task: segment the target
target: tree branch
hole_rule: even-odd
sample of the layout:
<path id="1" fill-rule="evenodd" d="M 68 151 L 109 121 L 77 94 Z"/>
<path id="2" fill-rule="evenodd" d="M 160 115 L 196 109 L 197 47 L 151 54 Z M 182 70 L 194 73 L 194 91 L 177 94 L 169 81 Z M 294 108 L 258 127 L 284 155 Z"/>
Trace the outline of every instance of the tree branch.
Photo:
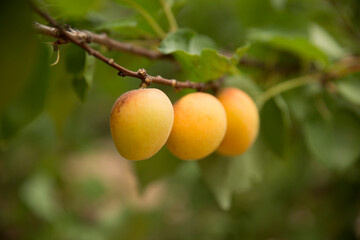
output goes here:
<path id="1" fill-rule="evenodd" d="M 212 89 L 217 90 L 220 86 L 223 80 L 221 79 L 205 83 L 188 81 L 184 82 L 178 81 L 174 79 L 167 79 L 160 76 L 152 76 L 148 74 L 145 69 L 140 69 L 137 71 L 132 71 L 118 64 L 112 59 L 106 57 L 88 45 L 89 42 L 96 42 L 114 48 L 118 48 L 124 51 L 135 53 L 139 55 L 145 55 L 148 57 L 153 57 L 157 58 L 159 57 L 150 50 L 146 50 L 129 46 L 111 39 L 104 35 L 93 34 L 87 31 L 71 30 L 66 29 L 45 12 L 41 10 L 36 6 L 34 4 L 30 3 L 33 10 L 39 15 L 49 22 L 54 28 L 48 27 L 35 22 L 34 26 L 38 32 L 60 39 L 65 42 L 71 42 L 84 49 L 88 54 L 97 58 L 112 67 L 118 70 L 118 75 L 123 77 L 127 76 L 140 79 L 142 82 L 141 86 L 143 87 L 147 86 L 151 83 L 156 83 L 171 86 L 177 89 L 188 88 L 195 89 L 198 91 L 206 91 Z"/>
<path id="2" fill-rule="evenodd" d="M 96 43 L 102 45 L 106 47 L 110 50 L 115 50 L 129 53 L 137 55 L 146 57 L 150 59 L 170 59 L 174 58 L 170 55 L 167 55 L 155 50 L 148 49 L 131 44 L 120 42 L 108 37 L 108 35 L 104 33 L 100 34 L 93 33 L 85 30 L 67 29 L 66 31 L 75 38 L 86 42 L 87 43 Z M 45 35 L 56 38 L 61 38 L 61 30 L 55 27 L 51 27 L 35 22 L 33 25 L 34 29 L 39 33 Z"/>

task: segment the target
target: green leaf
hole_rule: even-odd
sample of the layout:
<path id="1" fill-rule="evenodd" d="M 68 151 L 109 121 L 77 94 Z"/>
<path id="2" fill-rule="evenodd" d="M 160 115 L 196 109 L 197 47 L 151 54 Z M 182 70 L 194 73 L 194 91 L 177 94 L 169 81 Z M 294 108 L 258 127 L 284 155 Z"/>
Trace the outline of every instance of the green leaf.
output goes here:
<path id="1" fill-rule="evenodd" d="M 360 105 L 360 74 L 358 73 L 356 74 L 349 75 L 337 81 L 336 85 L 337 84 L 339 92 L 343 97 L 349 101 L 354 104 Z"/>
<path id="2" fill-rule="evenodd" d="M 93 56 L 87 55 L 86 55 L 85 59 L 85 63 L 83 75 L 77 75 L 73 77 L 72 81 L 72 85 L 75 92 L 81 101 L 84 102 L 86 98 L 86 95 L 88 91 L 92 84 L 96 60 Z"/>
<path id="3" fill-rule="evenodd" d="M 197 34 L 193 31 L 189 29 L 181 29 L 174 33 L 169 33 L 166 37 L 161 43 L 158 49 L 165 54 L 170 54 L 180 50 L 187 53 L 195 55 L 200 55 L 202 50 L 206 48 L 215 48 L 216 46 L 215 42 L 207 36 Z"/>
<path id="4" fill-rule="evenodd" d="M 81 101 L 84 102 L 86 97 L 86 94 L 89 88 L 89 86 L 85 78 L 83 77 L 74 77 L 72 80 L 72 85 L 75 92 Z"/>
<path id="5" fill-rule="evenodd" d="M 52 118 L 54 122 L 56 128 L 59 134 L 60 134 L 66 121 L 73 110 L 77 101 L 77 97 L 73 87 L 72 78 L 74 77 L 66 73 L 64 61 L 60 61 L 58 64 L 51 69 L 51 77 L 52 79 L 48 96 L 46 100 L 46 110 Z"/>
<path id="6" fill-rule="evenodd" d="M 175 172 L 181 162 L 181 161 L 169 152 L 166 147 L 163 147 L 158 153 L 149 159 L 142 161 L 138 161 L 134 162 L 135 167 L 135 171 L 137 175 L 139 183 L 141 188 L 143 188 L 153 181 L 155 181 L 165 177 L 166 176 L 170 175 Z"/>
<path id="7" fill-rule="evenodd" d="M 81 48 L 73 44 L 70 44 L 66 50 L 66 68 L 67 72 L 68 72 L 75 75 L 80 74 L 84 71 L 85 64 L 86 58 L 86 52 Z"/>
<path id="8" fill-rule="evenodd" d="M 88 86 L 90 86 L 92 85 L 95 69 L 96 62 L 96 58 L 92 56 L 88 55 L 86 55 L 85 64 L 84 73 L 84 77 L 86 82 Z"/>
<path id="9" fill-rule="evenodd" d="M 233 191 L 232 184 L 229 183 L 229 175 L 230 167 L 232 164 L 232 159 L 221 156 L 216 154 L 212 154 L 212 155 L 199 161 L 199 165 L 203 176 L 205 181 L 208 185 L 214 194 L 217 201 L 222 209 L 227 210 L 231 207 L 231 199 Z"/>
<path id="10" fill-rule="evenodd" d="M 248 36 L 250 40 L 260 42 L 266 44 L 275 48 L 287 51 L 296 55 L 308 61 L 312 61 L 316 60 L 323 64 L 327 64 L 329 60 L 326 54 L 311 42 L 307 37 L 303 36 L 292 35 L 283 33 L 269 31 L 257 30 L 252 30 Z"/>
<path id="11" fill-rule="evenodd" d="M 222 156 L 217 154 L 213 154 L 199 161 L 198 162 L 203 178 L 213 193 L 219 205 L 222 209 L 227 210 L 231 207 L 231 199 L 233 194 L 245 192 L 251 187 L 253 183 L 259 181 L 261 177 L 260 170 L 257 161 L 258 157 L 258 146 L 255 145 L 241 156 L 229 157 Z"/>
<path id="12" fill-rule="evenodd" d="M 330 168 L 337 170 L 344 170 L 351 166 L 360 154 L 360 124 L 359 126 L 360 119 L 350 112 L 346 110 L 337 110 L 332 112 L 332 118 L 324 120 L 319 114 L 314 115 L 306 122 L 304 129 L 305 139 L 309 149 L 316 158 Z"/>
<path id="13" fill-rule="evenodd" d="M 250 47 L 250 45 L 248 44 L 242 47 L 240 47 L 236 49 L 234 54 L 231 58 L 232 63 L 233 65 L 237 65 L 243 56 L 248 50 Z"/>
<path id="14" fill-rule="evenodd" d="M 51 9 L 57 9 L 63 18 L 64 17 L 69 17 L 75 19 L 83 19 L 86 14 L 92 10 L 96 10 L 100 8 L 104 0 L 79 0 L 75 1 L 69 0 L 47 0 L 51 7 Z"/>
<path id="15" fill-rule="evenodd" d="M 273 152 L 280 157 L 284 157 L 287 145 L 286 144 L 288 140 L 289 135 L 290 119 L 290 115 L 288 107 L 285 101 L 279 95 L 273 99 L 267 102 L 263 107 L 261 111 L 261 135 L 264 141 Z"/>
<path id="16" fill-rule="evenodd" d="M 313 44 L 324 52 L 329 56 L 333 58 L 339 58 L 343 57 L 347 54 L 345 50 L 339 45 L 333 37 L 326 32 L 323 28 L 316 24 L 311 24 L 309 28 L 309 32 L 310 40 Z"/>
<path id="17" fill-rule="evenodd" d="M 219 54 L 216 50 L 212 49 L 203 49 L 200 56 L 190 54 L 186 52 L 180 50 L 175 53 L 175 57 L 181 65 L 187 76 L 191 81 L 200 82 L 204 82 L 216 79 L 222 76 L 226 73 L 230 71 L 234 66 L 232 64 L 230 59 L 223 55 Z"/>
<path id="18" fill-rule="evenodd" d="M 130 18 L 128 19 L 121 19 L 109 21 L 107 21 L 97 25 L 95 28 L 95 30 L 105 30 L 103 29 L 110 30 L 118 30 L 116 31 L 122 30 L 122 29 L 131 27 L 132 28 L 136 27 L 138 24 L 137 20 L 135 19 Z"/>
<path id="19" fill-rule="evenodd" d="M 253 99 L 257 99 L 257 98 L 262 92 L 262 91 L 255 81 L 248 76 L 244 74 L 239 74 L 241 73 L 234 75 L 232 75 L 226 78 L 225 82 L 225 86 L 233 87 L 237 87 L 243 90 L 250 95 Z"/>
<path id="20" fill-rule="evenodd" d="M 182 29 L 174 33 L 171 33 L 164 39 L 160 45 L 159 50 L 166 54 L 174 54 L 175 58 L 181 65 L 186 75 L 191 81 L 200 82 L 204 82 L 216 79 L 233 69 L 248 48 L 247 46 L 238 49 L 232 58 L 227 57 L 219 53 L 215 48 L 215 43 L 208 37 L 196 34 L 194 31 L 187 29 Z"/>
<path id="21" fill-rule="evenodd" d="M 5 139 L 9 138 L 19 130 L 36 118 L 42 111 L 45 103 L 49 82 L 49 50 L 43 45 L 37 45 L 38 55 L 33 61 L 36 63 L 24 87 L 18 96 L 9 104 L 4 108 L 3 112 L 0 112 L 0 139 Z"/>
<path id="22" fill-rule="evenodd" d="M 31 77 L 38 65 L 39 57 L 38 58 L 39 45 L 34 33 L 32 25 L 33 19 L 30 14 L 28 7 L 25 7 L 26 1 L 10 1 L 8 2 L 2 2 L 0 9 L 0 31 L 4 33 L 10 30 L 10 34 L 3 34 L 1 38 L 0 51 L 2 56 L 7 57 L 0 63 L 0 115 L 7 104 L 11 103 L 11 101 L 15 101 L 25 90 L 30 81 L 33 80 Z"/>
<path id="23" fill-rule="evenodd" d="M 61 213 L 61 209 L 58 201 L 56 197 L 55 189 L 55 185 L 54 181 L 51 176 L 43 173 L 36 173 L 29 179 L 25 182 L 21 189 L 21 197 L 28 206 L 35 214 L 44 219 L 50 221 L 54 219 Z"/>

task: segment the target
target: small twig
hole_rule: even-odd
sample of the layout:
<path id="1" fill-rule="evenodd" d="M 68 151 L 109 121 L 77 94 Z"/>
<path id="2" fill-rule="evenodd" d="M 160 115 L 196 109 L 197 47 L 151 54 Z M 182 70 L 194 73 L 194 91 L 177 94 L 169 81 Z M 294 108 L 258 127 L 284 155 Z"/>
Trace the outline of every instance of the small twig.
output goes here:
<path id="1" fill-rule="evenodd" d="M 206 91 L 212 89 L 217 89 L 218 85 L 217 81 L 213 81 L 205 83 L 192 82 L 188 81 L 184 82 L 178 81 L 174 79 L 167 79 L 160 76 L 152 76 L 148 74 L 145 69 L 140 69 L 137 71 L 132 71 L 122 66 L 117 63 L 112 59 L 106 57 L 99 52 L 94 49 L 87 44 L 88 35 L 83 38 L 79 37 L 79 31 L 69 31 L 65 29 L 50 16 L 45 12 L 41 10 L 37 7 L 35 5 L 31 4 L 32 9 L 38 14 L 45 19 L 52 25 L 57 28 L 59 32 L 53 30 L 49 31 L 52 34 L 58 38 L 61 39 L 72 42 L 85 50 L 88 54 L 93 56 L 97 58 L 112 67 L 118 70 L 118 75 L 123 77 L 127 76 L 140 79 L 142 82 L 142 86 L 146 85 L 147 86 L 151 83 L 156 83 L 171 86 L 177 89 L 188 88 L 195 89 L 198 91 Z M 42 31 L 46 28 L 42 27 Z"/>
<path id="2" fill-rule="evenodd" d="M 259 109 L 270 99 L 275 96 L 281 93 L 313 82 L 317 82 L 321 83 L 325 87 L 332 91 L 335 89 L 333 83 L 330 81 L 341 78 L 345 76 L 356 72 L 360 72 L 360 57 L 347 57 L 337 62 L 327 71 L 311 74 L 289 80 L 278 84 L 268 89 L 264 92 L 258 97 L 257 102 Z"/>

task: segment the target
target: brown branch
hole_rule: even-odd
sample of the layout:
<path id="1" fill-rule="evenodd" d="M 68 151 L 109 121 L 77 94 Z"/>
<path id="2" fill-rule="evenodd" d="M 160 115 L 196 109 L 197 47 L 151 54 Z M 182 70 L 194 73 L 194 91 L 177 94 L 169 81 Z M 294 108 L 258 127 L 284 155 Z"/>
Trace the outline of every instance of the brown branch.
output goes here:
<path id="1" fill-rule="evenodd" d="M 205 83 L 188 81 L 184 82 L 178 81 L 174 79 L 167 79 L 160 76 L 152 76 L 148 74 L 145 69 L 140 69 L 137 71 L 132 71 L 118 64 L 112 59 L 106 57 L 88 45 L 89 42 L 97 40 L 97 42 L 105 45 L 110 44 L 113 48 L 114 44 L 122 50 L 143 55 L 145 54 L 147 57 L 156 56 L 149 50 L 137 51 L 141 48 L 136 48 L 132 46 L 127 48 L 124 44 L 111 39 L 104 35 L 93 34 L 89 32 L 74 30 L 67 30 L 45 12 L 41 10 L 33 4 L 31 2 L 30 4 L 33 10 L 39 15 L 49 22 L 54 28 L 47 27 L 41 24 L 35 23 L 35 26 L 39 32 L 59 39 L 64 42 L 71 42 L 84 49 L 88 54 L 97 58 L 112 67 L 118 70 L 118 75 L 124 77 L 128 76 L 140 79 L 142 82 L 141 86 L 143 87 L 147 86 L 151 83 L 156 83 L 171 86 L 177 89 L 188 88 L 195 89 L 198 91 L 206 91 L 212 89 L 217 90 L 222 82 L 222 79 Z"/>
<path id="2" fill-rule="evenodd" d="M 172 59 L 172 55 L 167 55 L 155 50 L 151 50 L 131 44 L 117 41 L 111 38 L 105 33 L 99 34 L 94 33 L 85 30 L 67 29 L 66 31 L 73 37 L 78 39 L 87 43 L 96 43 L 105 46 L 110 50 L 115 50 L 119 51 L 126 52 L 137 55 L 146 57 L 152 59 Z M 56 27 L 52 27 L 48 26 L 35 22 L 33 25 L 34 29 L 39 33 L 45 35 L 56 38 L 60 38 L 61 33 L 60 29 Z"/>

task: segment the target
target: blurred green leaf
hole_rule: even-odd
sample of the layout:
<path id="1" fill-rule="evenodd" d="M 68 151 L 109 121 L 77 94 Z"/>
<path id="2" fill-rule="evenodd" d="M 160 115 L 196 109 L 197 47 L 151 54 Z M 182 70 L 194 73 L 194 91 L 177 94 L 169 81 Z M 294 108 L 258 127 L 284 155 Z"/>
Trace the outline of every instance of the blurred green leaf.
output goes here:
<path id="1" fill-rule="evenodd" d="M 49 50 L 45 45 L 37 45 L 38 55 L 33 60 L 35 64 L 33 68 L 30 76 L 21 92 L 21 95 L 18 95 L 16 99 L 6 106 L 6 107 L 2 113 L 0 111 L 0 139 L 5 139 L 9 138 L 19 130 L 37 117 L 43 110 L 48 89 L 49 75 Z"/>
<path id="2" fill-rule="evenodd" d="M 105 30 L 103 29 L 110 30 L 121 30 L 125 28 L 132 27 L 132 28 L 136 27 L 138 23 L 136 19 L 130 18 L 126 19 L 121 19 L 109 21 L 104 22 L 100 24 L 96 25 L 95 30 Z"/>
<path id="3" fill-rule="evenodd" d="M 72 85 L 74 89 L 75 92 L 81 101 L 84 102 L 86 97 L 86 94 L 89 88 L 89 86 L 85 78 L 84 77 L 80 77 L 74 76 L 72 80 Z"/>
<path id="4" fill-rule="evenodd" d="M 138 161 L 134 162 L 136 175 L 140 185 L 139 187 L 144 188 L 153 181 L 155 181 L 170 175 L 176 171 L 181 161 L 169 152 L 169 150 L 164 146 L 158 153 L 149 159 L 142 161 Z"/>
<path id="5" fill-rule="evenodd" d="M 360 105 L 360 75 L 358 72 L 357 74 L 353 74 L 338 80 L 336 84 L 341 95 L 346 99 L 352 103 L 358 105 Z"/>
<path id="6" fill-rule="evenodd" d="M 87 54 L 85 60 L 84 77 L 86 82 L 88 86 L 91 86 L 93 81 L 95 69 L 95 67 L 97 59 L 94 57 Z"/>
<path id="7" fill-rule="evenodd" d="M 285 6 L 287 2 L 287 0 L 270 0 L 271 4 L 272 5 L 274 9 L 281 10 L 279 9 L 284 9 Z"/>
<path id="8" fill-rule="evenodd" d="M 84 70 L 86 58 L 86 53 L 83 49 L 79 47 L 74 44 L 70 44 L 66 50 L 66 70 L 70 73 L 76 75 L 82 73 Z"/>
<path id="9" fill-rule="evenodd" d="M 91 11 L 99 9 L 104 2 L 104 0 L 79 0 L 75 1 L 69 0 L 46 0 L 46 2 L 53 8 L 51 9 L 55 9 L 59 11 L 63 17 L 67 17 L 75 19 L 83 19 L 86 14 Z"/>
<path id="10" fill-rule="evenodd" d="M 77 101 L 77 97 L 73 87 L 72 78 L 74 77 L 66 73 L 64 61 L 60 61 L 56 66 L 52 67 L 51 76 L 52 82 L 51 80 L 50 88 L 48 96 L 46 100 L 46 110 L 52 118 L 58 133 L 61 133 L 65 123 L 68 118 L 70 114 L 73 110 Z"/>
<path id="11" fill-rule="evenodd" d="M 231 59 L 233 65 L 237 65 L 243 56 L 248 50 L 250 47 L 250 45 L 248 44 L 242 47 L 239 47 L 236 49 L 234 54 L 231 58 Z"/>
<path id="12" fill-rule="evenodd" d="M 274 153 L 280 157 L 284 157 L 287 145 L 288 137 L 289 137 L 290 117 L 289 110 L 287 105 L 281 96 L 277 96 L 271 100 L 266 103 L 263 107 L 260 113 L 261 119 L 261 126 L 260 131 L 261 135 L 265 142 Z"/>
<path id="13" fill-rule="evenodd" d="M 173 54 L 177 60 L 181 65 L 187 76 L 191 81 L 200 82 L 204 82 L 216 79 L 233 69 L 248 48 L 247 46 L 237 49 L 233 57 L 231 58 L 225 56 L 219 53 L 215 48 L 215 43 L 208 37 L 196 34 L 194 31 L 187 29 L 181 29 L 175 33 L 171 33 L 160 43 L 159 50 L 166 54 Z"/>
<path id="14" fill-rule="evenodd" d="M 212 49 L 203 49 L 200 56 L 190 54 L 186 52 L 180 50 L 175 53 L 175 57 L 182 66 L 187 76 L 191 81 L 200 82 L 204 82 L 222 77 L 226 73 L 230 71 L 234 67 L 232 64 L 230 59 L 223 55 L 219 54 L 216 50 Z"/>
<path id="15" fill-rule="evenodd" d="M 78 74 L 73 77 L 72 82 L 73 88 L 75 92 L 81 101 L 84 102 L 86 98 L 86 95 L 88 91 L 92 84 L 96 60 L 93 56 L 87 55 L 86 54 L 85 59 L 84 68 L 81 74 Z"/>
<path id="16" fill-rule="evenodd" d="M 314 115 L 305 123 L 304 132 L 307 145 L 314 156 L 320 161 L 329 167 L 340 171 L 344 170 L 351 166 L 360 154 L 360 124 L 359 126 L 360 119 L 350 112 L 346 110 L 336 110 L 331 113 L 332 117 L 329 119 L 324 119 L 318 114 Z"/>
<path id="17" fill-rule="evenodd" d="M 256 84 L 256 82 L 247 75 L 238 73 L 240 74 L 232 75 L 226 78 L 225 82 L 225 86 L 233 87 L 237 87 L 243 90 L 248 94 L 254 99 L 256 99 L 262 92 L 261 88 Z"/>
<path id="18" fill-rule="evenodd" d="M 241 193 L 248 190 L 254 182 L 258 181 L 261 177 L 260 170 L 257 161 L 258 155 L 257 146 L 254 146 L 242 155 L 233 157 L 227 157 L 216 154 L 213 154 L 199 161 L 198 162 L 204 179 L 207 184 L 213 193 L 217 201 L 222 209 L 227 210 L 231 207 L 231 199 L 234 193 Z"/>
<path id="19" fill-rule="evenodd" d="M 25 182 L 21 189 L 21 196 L 23 200 L 34 213 L 40 217 L 46 220 L 50 221 L 55 219 L 61 213 L 61 209 L 55 193 L 55 185 L 54 181 L 51 176 L 43 173 L 35 173 L 32 177 Z"/>
<path id="20" fill-rule="evenodd" d="M 329 56 L 336 59 L 346 56 L 346 52 L 329 33 L 326 32 L 323 28 L 316 24 L 311 24 L 309 28 L 309 33 L 310 41 Z"/>
<path id="21" fill-rule="evenodd" d="M 20 0 L 18 1 L 3 1 L 0 7 L 0 31 L 8 34 L 3 34 L 1 38 L 0 51 L 3 57 L 7 57 L 0 63 L 0 115 L 7 104 L 19 97 L 28 85 L 31 85 L 30 81 L 34 79 L 30 78 L 34 73 L 34 69 L 38 67 L 38 51 L 43 51 L 39 48 L 38 43 L 32 28 L 32 22 L 31 13 L 27 6 L 27 1 Z"/>
<path id="22" fill-rule="evenodd" d="M 159 47 L 159 50 L 165 54 L 170 54 L 180 50 L 187 53 L 195 55 L 200 55 L 202 50 L 206 48 L 215 48 L 216 46 L 215 42 L 210 38 L 204 35 L 200 35 L 189 29 L 180 29 L 174 33 L 170 33 L 164 38 Z"/>
<path id="23" fill-rule="evenodd" d="M 249 39 L 256 42 L 260 42 L 266 44 L 275 48 L 287 51 L 296 55 L 307 61 L 317 61 L 323 64 L 328 64 L 328 58 L 326 54 L 316 46 L 312 43 L 305 36 L 299 35 L 300 36 L 276 32 L 260 30 L 255 30 L 250 31 L 248 35 Z"/>

